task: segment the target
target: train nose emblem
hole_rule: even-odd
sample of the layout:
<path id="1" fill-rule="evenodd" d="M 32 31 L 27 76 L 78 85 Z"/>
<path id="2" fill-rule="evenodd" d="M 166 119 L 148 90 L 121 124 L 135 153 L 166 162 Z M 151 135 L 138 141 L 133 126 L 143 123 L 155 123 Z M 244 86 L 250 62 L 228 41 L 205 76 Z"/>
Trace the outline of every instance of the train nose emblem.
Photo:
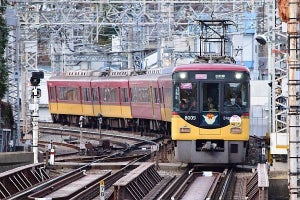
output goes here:
<path id="1" fill-rule="evenodd" d="M 230 117 L 230 122 L 231 126 L 236 127 L 240 127 L 241 125 L 241 117 L 238 116 L 238 115 L 234 115 Z"/>
<path id="2" fill-rule="evenodd" d="M 207 124 L 211 125 L 215 123 L 216 119 L 218 116 L 219 115 L 215 115 L 212 113 L 208 113 L 205 115 L 203 115 L 204 119 Z"/>

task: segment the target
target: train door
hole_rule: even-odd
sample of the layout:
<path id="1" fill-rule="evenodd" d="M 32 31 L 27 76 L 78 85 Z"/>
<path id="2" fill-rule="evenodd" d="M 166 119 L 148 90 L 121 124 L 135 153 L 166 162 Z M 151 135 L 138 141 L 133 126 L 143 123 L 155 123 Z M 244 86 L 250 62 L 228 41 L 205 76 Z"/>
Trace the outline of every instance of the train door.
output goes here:
<path id="1" fill-rule="evenodd" d="M 164 92 L 165 94 L 164 87 L 160 87 L 162 88 L 159 88 L 159 91 L 161 99 L 161 108 L 162 106 L 161 111 L 162 118 L 165 122 L 166 120 L 166 107 Z"/>
<path id="2" fill-rule="evenodd" d="M 93 85 L 92 88 L 92 96 L 93 108 L 93 112 L 94 116 L 98 116 L 99 113 L 101 113 L 100 101 L 99 94 L 99 87 L 98 89 L 97 85 Z"/>
<path id="3" fill-rule="evenodd" d="M 220 134 L 220 129 L 219 131 L 220 123 L 220 107 L 221 103 L 220 92 L 220 83 L 212 82 L 203 82 L 200 88 L 201 88 L 200 95 L 200 112 L 201 114 L 200 127 L 204 128 L 202 132 L 199 133 L 202 134 L 206 134 L 205 128 L 206 129 L 210 129 L 210 134 Z M 215 128 L 215 131 L 212 130 Z"/>
<path id="4" fill-rule="evenodd" d="M 91 92 L 91 87 L 90 85 L 87 87 L 82 87 L 82 107 L 84 115 L 91 116 L 93 115 L 92 99 Z"/>
<path id="5" fill-rule="evenodd" d="M 57 90 L 55 86 L 50 86 L 49 89 L 49 103 L 50 113 L 57 113 L 58 111 L 58 99 Z"/>
<path id="6" fill-rule="evenodd" d="M 161 106 L 160 101 L 161 103 L 161 97 L 159 89 L 156 83 L 155 83 L 151 86 L 150 87 L 150 93 L 152 109 L 152 114 L 154 115 L 152 115 L 154 120 L 161 120 Z"/>
<path id="7" fill-rule="evenodd" d="M 153 90 L 152 92 L 153 87 L 151 85 L 149 88 L 149 92 L 151 107 L 152 115 L 153 117 L 155 113 L 154 110 L 154 105 L 153 94 Z"/>
<path id="8" fill-rule="evenodd" d="M 125 118 L 132 118 L 130 105 L 129 98 L 128 88 L 126 88 L 122 87 L 121 89 L 120 87 L 120 93 L 121 97 L 120 95 L 121 109 L 121 115 Z"/>
<path id="9" fill-rule="evenodd" d="M 85 115 L 84 114 L 83 110 L 84 112 L 83 104 L 83 93 L 82 88 L 80 85 L 78 89 L 79 89 L 79 95 L 80 107 L 80 111 L 81 115 Z"/>

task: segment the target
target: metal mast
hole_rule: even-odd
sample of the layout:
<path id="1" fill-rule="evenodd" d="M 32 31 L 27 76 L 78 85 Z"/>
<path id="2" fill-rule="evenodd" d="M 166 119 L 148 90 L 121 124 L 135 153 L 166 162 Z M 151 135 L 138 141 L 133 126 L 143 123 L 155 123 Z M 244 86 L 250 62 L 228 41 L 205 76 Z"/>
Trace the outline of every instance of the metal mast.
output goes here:
<path id="1" fill-rule="evenodd" d="M 22 115 L 24 126 L 24 133 L 28 133 L 28 90 L 27 86 L 28 80 L 28 70 L 37 69 L 39 56 L 48 56 L 51 63 L 52 74 L 60 74 L 72 69 L 98 69 L 101 64 L 109 67 L 114 63 L 120 63 L 125 68 L 132 68 L 136 70 L 146 68 L 144 60 L 146 55 L 157 51 L 157 67 L 163 66 L 174 65 L 177 58 L 187 55 L 178 50 L 174 41 L 175 37 L 188 36 L 196 40 L 198 34 L 192 29 L 196 19 L 226 19 L 234 21 L 237 25 L 240 32 L 247 28 L 244 23 L 246 19 L 245 12 L 255 12 L 263 1 L 256 1 L 250 0 L 240 1 L 218 0 L 190 1 L 174 0 L 166 1 L 140 0 L 136 1 L 128 0 L 91 0 L 71 1 L 67 0 L 57 1 L 35 0 L 9 0 L 10 6 L 15 12 L 18 20 L 19 31 L 11 35 L 10 41 L 15 42 L 11 44 L 19 47 L 14 47 L 17 51 L 12 58 L 14 63 L 19 62 L 20 65 L 8 65 L 13 75 L 16 67 L 21 73 L 22 77 L 15 80 L 13 84 L 18 85 L 20 80 L 22 84 Z M 109 44 L 103 42 L 104 37 L 119 43 L 119 48 L 113 50 Z M 9 87 L 10 94 L 14 94 L 18 87 Z M 18 103 L 14 103 L 14 111 L 18 114 Z M 189 44 L 191 52 L 196 51 L 196 47 Z M 16 117 L 15 121 L 20 121 L 20 117 Z M 113 33 L 107 34 L 109 28 Z M 21 125 L 17 122 L 18 128 Z M 14 40 L 13 37 L 19 38 Z"/>
<path id="2" fill-rule="evenodd" d="M 264 30 L 268 41 L 267 42 L 268 68 L 268 77 L 270 82 L 271 90 L 269 123 L 271 154 L 282 154 L 286 155 L 288 146 L 287 119 L 287 96 L 288 98 L 287 89 L 287 75 L 288 73 L 286 59 L 287 61 L 287 34 L 283 30 L 285 26 L 279 18 L 277 1 L 271 1 L 266 3 L 267 19 L 266 24 L 267 30 Z"/>
<path id="3" fill-rule="evenodd" d="M 288 0 L 288 17 L 289 53 L 288 63 L 289 73 L 289 86 L 288 90 L 289 100 L 289 111 L 288 115 L 289 119 L 289 181 L 290 199 L 294 200 L 298 199 L 299 190 L 299 186 L 298 182 L 300 169 L 299 171 L 300 150 L 299 152 L 300 144 L 300 137 L 299 133 L 300 129 L 300 73 L 300 8 L 300 0 Z"/>
<path id="4" fill-rule="evenodd" d="M 16 141 L 16 145 L 20 146 L 19 145 L 20 140 L 17 138 L 20 138 L 20 102 L 19 83 L 20 79 L 19 56 L 19 34 L 18 19 L 14 9 L 13 10 L 11 6 L 6 9 L 7 24 L 9 29 L 9 34 L 8 41 L 6 49 L 6 53 L 7 65 L 9 75 L 8 80 L 8 86 L 7 101 L 12 105 L 13 115 L 16 127 L 15 126 L 16 130 L 12 130 L 14 133 L 14 140 Z"/>

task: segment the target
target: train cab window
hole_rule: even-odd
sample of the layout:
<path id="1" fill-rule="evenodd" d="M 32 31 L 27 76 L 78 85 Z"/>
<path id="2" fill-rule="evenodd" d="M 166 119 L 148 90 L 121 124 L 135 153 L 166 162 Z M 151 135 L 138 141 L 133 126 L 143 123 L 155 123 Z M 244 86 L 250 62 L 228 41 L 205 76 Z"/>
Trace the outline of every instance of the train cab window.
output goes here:
<path id="1" fill-rule="evenodd" d="M 224 88 L 224 109 L 226 109 L 226 107 L 237 107 L 237 108 L 246 112 L 250 111 L 249 110 L 249 90 L 248 83 L 225 83 Z"/>
<path id="2" fill-rule="evenodd" d="M 203 100 L 202 98 L 203 106 L 203 111 L 218 111 L 219 109 L 219 96 L 220 84 L 218 83 L 204 83 L 202 84 L 203 94 L 202 93 Z"/>
<path id="3" fill-rule="evenodd" d="M 174 105 L 173 103 L 174 108 L 172 108 L 176 111 L 196 111 L 198 105 L 197 104 L 197 83 L 187 82 L 179 82 L 174 85 Z"/>

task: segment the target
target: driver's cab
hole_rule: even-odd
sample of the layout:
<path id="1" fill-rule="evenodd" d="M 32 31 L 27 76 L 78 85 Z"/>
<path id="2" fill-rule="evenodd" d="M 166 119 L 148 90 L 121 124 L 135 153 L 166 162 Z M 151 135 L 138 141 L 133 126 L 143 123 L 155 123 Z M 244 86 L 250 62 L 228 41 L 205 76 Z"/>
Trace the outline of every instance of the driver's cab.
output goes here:
<path id="1" fill-rule="evenodd" d="M 247 82 L 204 82 L 179 82 L 174 86 L 175 90 L 174 109 L 175 111 L 192 113 L 213 112 L 221 112 L 223 111 L 228 112 L 232 112 L 237 114 L 241 114 L 243 112 L 249 112 L 249 87 Z"/>
<path id="2" fill-rule="evenodd" d="M 230 83 L 224 83 L 224 105 L 223 103 L 224 111 L 229 111 L 231 110 L 233 112 L 237 111 L 242 112 L 249 112 L 249 102 L 248 85 L 245 84 L 247 83 L 237 83 L 234 82 Z"/>

